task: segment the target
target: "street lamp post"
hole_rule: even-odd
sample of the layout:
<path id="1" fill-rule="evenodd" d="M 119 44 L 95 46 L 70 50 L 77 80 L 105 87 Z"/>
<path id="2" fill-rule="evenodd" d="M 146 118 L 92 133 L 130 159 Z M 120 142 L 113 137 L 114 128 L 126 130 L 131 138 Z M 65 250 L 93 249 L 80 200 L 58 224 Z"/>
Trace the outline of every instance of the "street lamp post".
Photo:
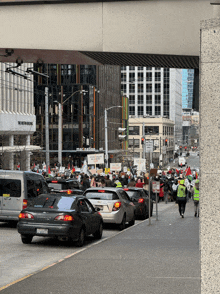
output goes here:
<path id="1" fill-rule="evenodd" d="M 108 168 L 108 138 L 107 123 L 107 111 L 113 108 L 122 108 L 122 106 L 111 106 L 113 107 L 105 108 L 104 114 L 105 116 L 105 167 Z"/>
<path id="2" fill-rule="evenodd" d="M 64 103 L 65 103 L 73 96 L 77 93 L 79 92 L 80 94 L 89 92 L 85 90 L 78 90 L 73 93 L 65 100 L 61 103 L 57 101 L 53 101 L 56 103 L 58 103 L 58 161 L 61 167 L 62 165 L 62 139 L 63 135 L 62 130 L 62 119 L 63 109 L 62 107 Z"/>

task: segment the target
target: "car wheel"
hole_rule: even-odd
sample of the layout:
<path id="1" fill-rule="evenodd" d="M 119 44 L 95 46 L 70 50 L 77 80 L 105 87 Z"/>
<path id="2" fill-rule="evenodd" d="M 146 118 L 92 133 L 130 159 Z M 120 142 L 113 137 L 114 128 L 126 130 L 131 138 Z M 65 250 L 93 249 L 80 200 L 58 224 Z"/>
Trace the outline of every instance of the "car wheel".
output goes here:
<path id="1" fill-rule="evenodd" d="M 129 226 L 133 226 L 135 223 L 135 216 L 133 216 L 133 219 L 129 222 Z"/>
<path id="2" fill-rule="evenodd" d="M 102 237 L 103 229 L 103 223 L 101 222 L 97 231 L 93 234 L 94 238 L 99 239 L 103 238 Z"/>
<path id="3" fill-rule="evenodd" d="M 122 221 L 119 225 L 119 230 L 124 230 L 125 229 L 126 217 L 124 214 Z"/>
<path id="4" fill-rule="evenodd" d="M 21 235 L 21 239 L 23 244 L 30 244 L 32 242 L 33 236 L 29 235 Z"/>
<path id="5" fill-rule="evenodd" d="M 80 231 L 78 241 L 76 243 L 77 248 L 78 247 L 82 247 L 84 243 L 85 239 L 85 230 L 82 228 Z"/>

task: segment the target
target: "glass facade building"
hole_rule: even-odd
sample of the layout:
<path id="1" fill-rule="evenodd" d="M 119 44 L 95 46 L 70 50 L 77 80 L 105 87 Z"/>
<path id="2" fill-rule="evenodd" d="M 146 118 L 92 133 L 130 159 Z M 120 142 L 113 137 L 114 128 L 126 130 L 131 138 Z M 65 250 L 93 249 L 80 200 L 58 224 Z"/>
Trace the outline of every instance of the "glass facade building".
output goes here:
<path id="1" fill-rule="evenodd" d="M 183 69 L 182 72 L 182 108 L 186 109 L 192 109 L 193 107 L 193 94 L 194 76 L 194 69 Z"/>

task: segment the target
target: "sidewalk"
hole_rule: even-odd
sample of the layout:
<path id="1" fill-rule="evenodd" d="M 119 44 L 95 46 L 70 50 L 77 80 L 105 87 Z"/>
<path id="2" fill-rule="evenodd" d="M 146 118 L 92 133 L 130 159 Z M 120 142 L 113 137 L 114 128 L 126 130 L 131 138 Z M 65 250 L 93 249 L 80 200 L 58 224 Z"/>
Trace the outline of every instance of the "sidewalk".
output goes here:
<path id="1" fill-rule="evenodd" d="M 50 293 L 51 294 L 71 293 L 82 294 L 116 294 L 120 293 L 127 294 L 187 294 L 185 293 L 198 294 L 201 292 L 200 287 L 200 263 L 199 240 L 199 218 L 194 218 L 193 207 L 193 202 L 189 201 L 186 206 L 185 219 L 180 218 L 177 204 L 173 203 L 158 203 L 159 219 L 160 220 L 156 221 L 155 210 L 152 219 L 152 225 L 148 225 L 148 219 L 126 230 L 121 232 L 115 236 L 82 250 L 77 254 L 65 260 L 14 285 L 2 290 L 2 294 L 21 294 L 25 293 L 40 294 Z"/>

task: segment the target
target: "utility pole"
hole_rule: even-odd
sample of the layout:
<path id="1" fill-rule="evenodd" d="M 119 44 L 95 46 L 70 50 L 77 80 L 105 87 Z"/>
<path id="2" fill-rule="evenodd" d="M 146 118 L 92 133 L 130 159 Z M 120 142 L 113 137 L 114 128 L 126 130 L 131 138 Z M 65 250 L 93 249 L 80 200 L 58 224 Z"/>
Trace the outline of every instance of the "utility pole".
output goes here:
<path id="1" fill-rule="evenodd" d="M 45 139 L 46 155 L 46 170 L 48 174 L 48 170 L 50 165 L 49 148 L 49 127 L 48 110 L 48 87 L 45 87 Z"/>
<path id="2" fill-rule="evenodd" d="M 146 150 L 145 145 L 146 147 L 145 136 L 145 124 L 143 121 L 143 127 L 142 134 L 143 136 L 142 137 L 144 138 L 143 149 L 143 159 L 145 159 L 145 154 Z"/>
<path id="3" fill-rule="evenodd" d="M 107 111 L 106 107 L 104 112 L 105 118 L 105 167 L 108 168 L 108 140 L 107 125 Z"/>

